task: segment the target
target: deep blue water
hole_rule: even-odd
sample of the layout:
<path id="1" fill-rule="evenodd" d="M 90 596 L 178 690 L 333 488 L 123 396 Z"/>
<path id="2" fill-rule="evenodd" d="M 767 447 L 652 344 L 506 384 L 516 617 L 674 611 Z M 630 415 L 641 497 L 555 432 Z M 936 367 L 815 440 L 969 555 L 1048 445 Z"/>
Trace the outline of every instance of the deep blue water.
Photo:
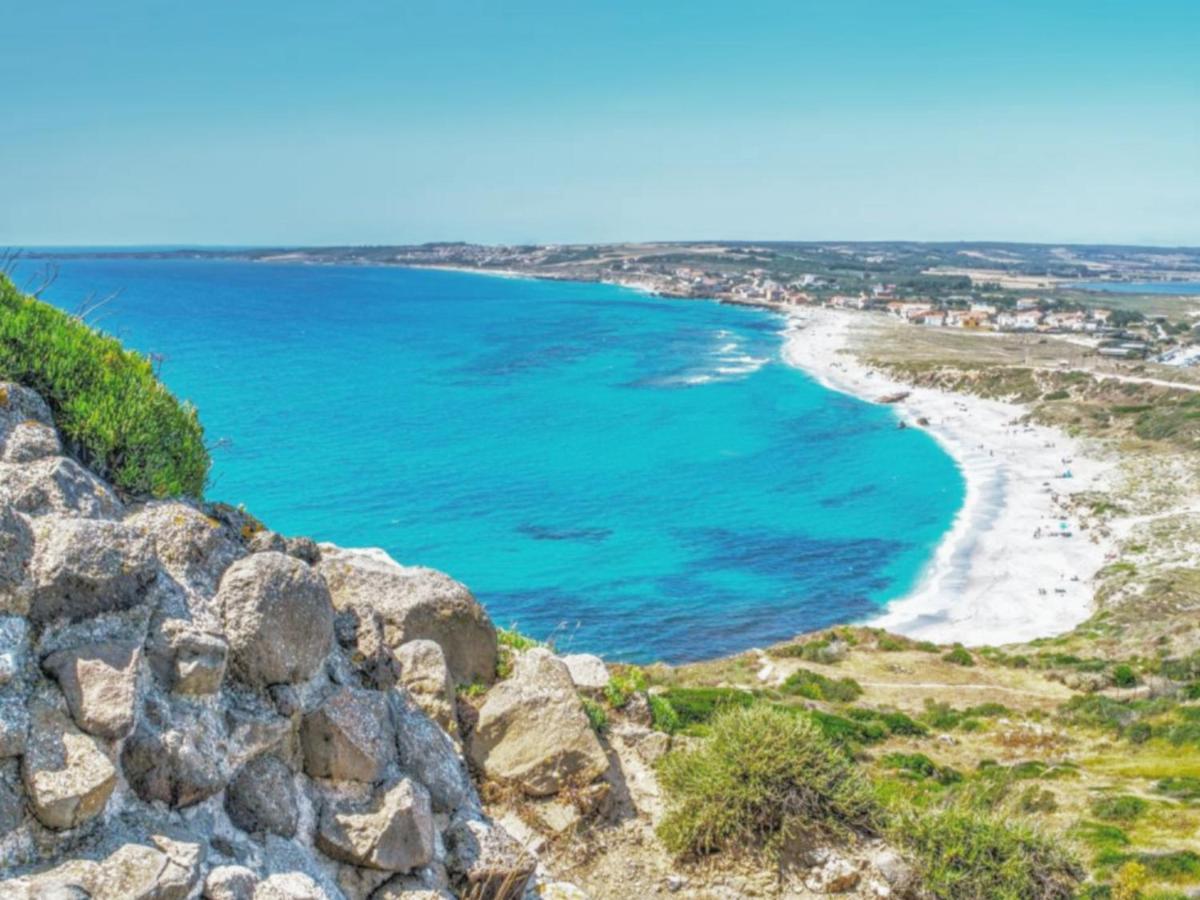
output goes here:
<path id="1" fill-rule="evenodd" d="M 165 354 L 163 377 L 177 393 L 198 405 L 210 440 L 228 443 L 216 451 L 209 497 L 244 504 L 277 530 L 355 546 L 381 546 L 403 563 L 439 567 L 469 585 L 498 621 L 567 647 L 636 661 L 702 659 L 786 638 L 798 632 L 866 616 L 912 586 L 962 501 L 963 485 L 954 463 L 920 429 L 898 430 L 890 412 L 826 390 L 780 360 L 781 320 L 767 313 L 709 303 L 659 300 L 613 286 L 513 280 L 437 271 L 188 261 L 79 260 L 66 262 L 46 299 L 73 310 L 86 295 L 122 292 L 98 314 L 98 325 L 140 350 Z"/>
<path id="2" fill-rule="evenodd" d="M 1125 282 L 1091 281 L 1084 281 L 1067 285 L 1073 288 L 1091 291 L 1118 293 L 1180 295 L 1195 295 L 1200 294 L 1200 282 L 1175 281 L 1171 282 L 1145 282 L 1141 283 Z"/>

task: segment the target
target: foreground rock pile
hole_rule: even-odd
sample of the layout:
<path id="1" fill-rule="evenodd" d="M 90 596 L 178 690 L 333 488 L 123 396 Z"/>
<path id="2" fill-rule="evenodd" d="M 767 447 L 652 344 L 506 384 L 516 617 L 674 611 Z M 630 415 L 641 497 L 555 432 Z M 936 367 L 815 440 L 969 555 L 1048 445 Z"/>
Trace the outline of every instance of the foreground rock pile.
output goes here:
<path id="1" fill-rule="evenodd" d="M 545 651 L 522 655 L 511 678 L 485 696 L 470 736 L 461 734 L 454 686 L 495 681 L 497 632 L 465 587 L 434 571 L 399 566 L 379 552 L 346 550 L 273 534 L 236 509 L 169 501 L 129 504 L 65 453 L 45 404 L 29 390 L 5 384 L 0 396 L 0 896 L 18 898 L 348 898 L 521 897 L 530 884 L 537 860 L 484 813 L 466 763 L 533 796 L 598 779 L 609 765 L 583 711 L 566 665 Z"/>

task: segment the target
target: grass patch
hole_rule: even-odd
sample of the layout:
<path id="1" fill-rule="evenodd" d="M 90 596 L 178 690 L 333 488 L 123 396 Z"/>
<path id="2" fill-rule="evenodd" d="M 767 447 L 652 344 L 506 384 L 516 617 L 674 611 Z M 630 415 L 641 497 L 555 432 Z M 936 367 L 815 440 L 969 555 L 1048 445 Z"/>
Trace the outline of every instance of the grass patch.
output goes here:
<path id="1" fill-rule="evenodd" d="M 699 727 L 705 726 L 721 711 L 730 707 L 745 707 L 756 703 L 756 696 L 746 691 L 726 688 L 689 687 L 674 687 L 652 696 L 652 703 L 666 704 L 673 712 L 676 731 L 694 731 Z"/>
<path id="2" fill-rule="evenodd" d="M 1091 805 L 1092 814 L 1098 819 L 1108 822 L 1130 823 L 1134 821 L 1143 815 L 1149 808 L 1148 802 L 1142 798 L 1131 795 L 1116 795 L 1118 796 L 1103 797 L 1096 799 Z"/>
<path id="3" fill-rule="evenodd" d="M 660 781 L 669 807 L 657 831 L 667 848 L 678 856 L 695 857 L 718 852 L 777 854 L 794 839 L 814 832 L 832 836 L 851 830 L 871 831 L 878 811 L 869 785 L 855 765 L 821 735 L 810 719 L 762 704 L 751 707 L 726 709 L 712 720 L 710 737 L 698 749 L 668 753 L 659 764 Z"/>
<path id="4" fill-rule="evenodd" d="M 19 292 L 8 278 L 0 274 L 0 379 L 14 381 L 39 393 L 49 405 L 67 450 L 124 494 L 137 497 L 202 496 L 211 463 L 195 408 L 178 400 L 157 378 L 150 360 L 121 346 L 120 342 L 93 329 L 79 319 Z"/>

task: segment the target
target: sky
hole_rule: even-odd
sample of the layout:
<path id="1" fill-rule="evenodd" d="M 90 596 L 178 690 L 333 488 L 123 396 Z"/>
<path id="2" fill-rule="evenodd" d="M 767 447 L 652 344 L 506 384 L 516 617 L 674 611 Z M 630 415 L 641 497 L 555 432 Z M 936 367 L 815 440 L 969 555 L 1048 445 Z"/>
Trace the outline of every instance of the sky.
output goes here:
<path id="1" fill-rule="evenodd" d="M 385 244 L 457 239 L 490 243 L 718 239 L 992 240 L 1200 245 L 1200 1 L 955 0 L 804 0 L 727 2 L 644 0 L 434 0 L 157 3 L 0 0 L 0 129 L 0 246 L 152 244 L 259 245 Z"/>

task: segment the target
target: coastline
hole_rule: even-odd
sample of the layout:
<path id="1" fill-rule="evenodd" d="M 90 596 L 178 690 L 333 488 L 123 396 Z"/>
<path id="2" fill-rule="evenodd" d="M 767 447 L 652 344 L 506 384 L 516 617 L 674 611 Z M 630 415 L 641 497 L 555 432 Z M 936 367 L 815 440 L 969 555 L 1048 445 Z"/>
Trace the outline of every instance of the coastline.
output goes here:
<path id="1" fill-rule="evenodd" d="M 1099 458 L 1079 441 L 1045 426 L 1016 424 L 1026 411 L 1019 405 L 904 384 L 858 361 L 849 351 L 857 314 L 809 307 L 789 314 L 782 357 L 827 387 L 873 403 L 890 393 L 909 392 L 893 406 L 899 418 L 911 427 L 920 418 L 928 421 L 924 428 L 955 459 L 966 481 L 965 502 L 915 587 L 907 595 L 889 601 L 884 612 L 867 624 L 923 640 L 970 645 L 1015 643 L 1066 632 L 1092 615 L 1095 575 L 1117 543 L 1113 537 L 1102 537 L 1069 509 L 1069 496 L 1102 487 L 1117 463 Z"/>

